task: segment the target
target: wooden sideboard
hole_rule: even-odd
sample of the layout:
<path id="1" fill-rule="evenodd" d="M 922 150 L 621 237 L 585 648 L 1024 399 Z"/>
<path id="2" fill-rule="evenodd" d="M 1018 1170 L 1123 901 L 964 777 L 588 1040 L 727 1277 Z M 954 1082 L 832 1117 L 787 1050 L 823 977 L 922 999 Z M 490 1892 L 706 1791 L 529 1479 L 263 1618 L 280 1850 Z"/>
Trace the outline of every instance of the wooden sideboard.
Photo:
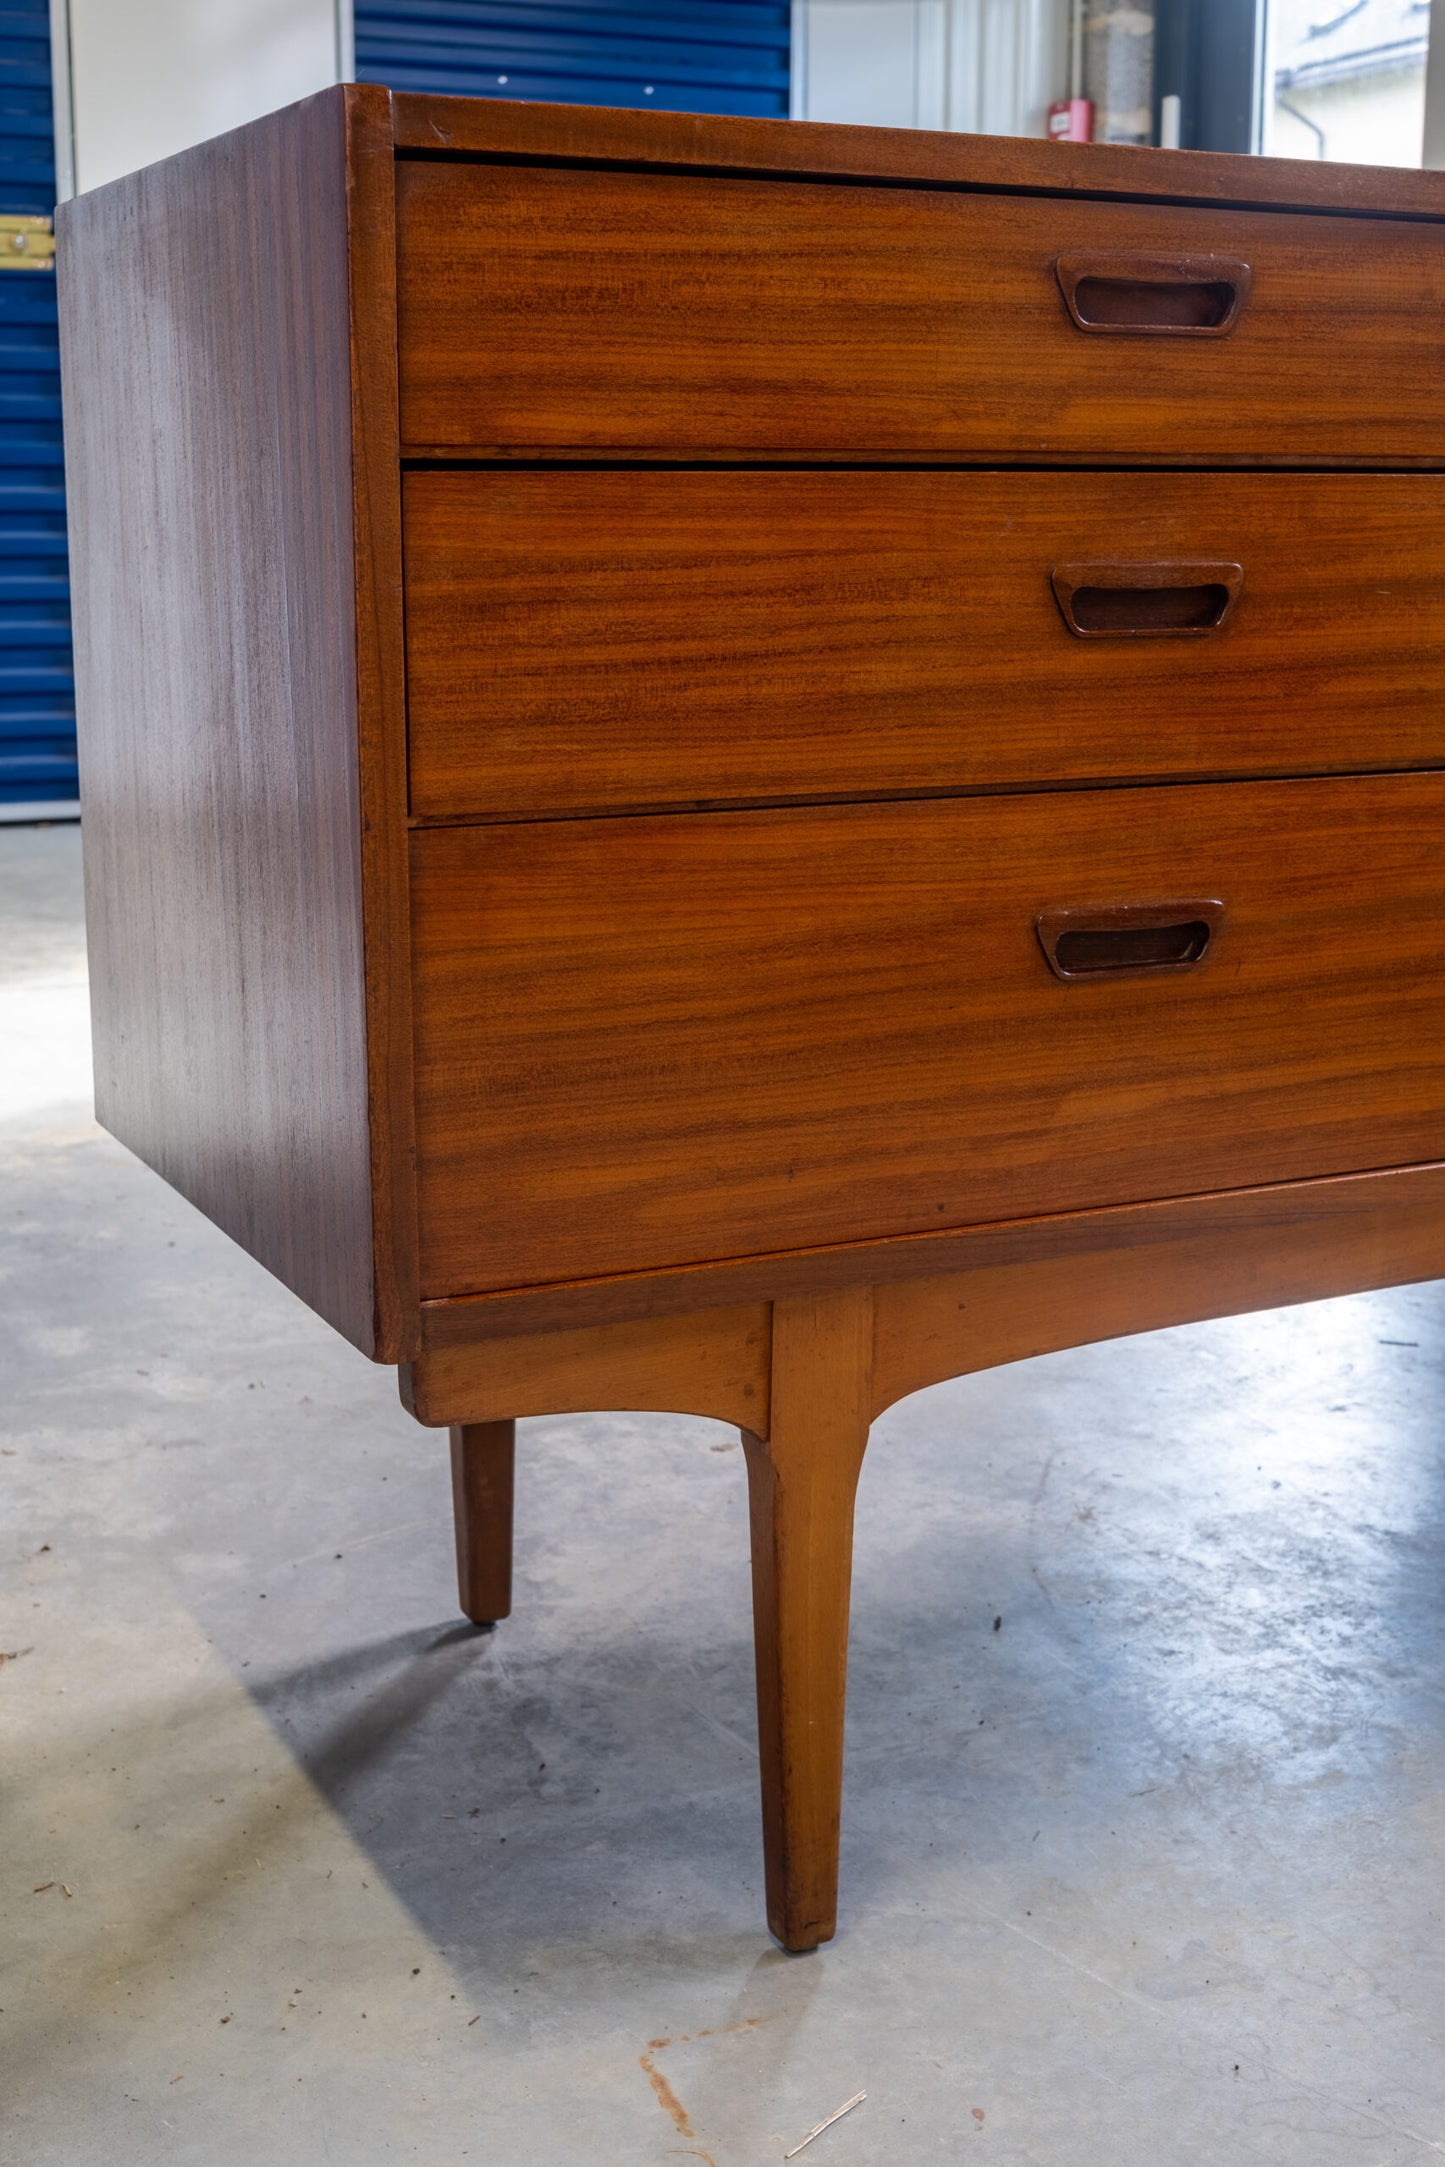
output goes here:
<path id="1" fill-rule="evenodd" d="M 111 1130 L 400 1383 L 419 1421 L 451 1427 L 463 1608 L 481 1622 L 509 1608 L 513 1419 L 598 1408 L 688 1411 L 739 1424 L 748 1450 L 769 1924 L 795 1950 L 834 1933 L 853 1496 L 871 1419 L 903 1394 L 948 1376 L 1091 1339 L 1445 1272 L 1445 176 L 928 134 L 398 96 L 367 86 L 331 92 L 63 207 L 59 243 L 98 1113 Z"/>

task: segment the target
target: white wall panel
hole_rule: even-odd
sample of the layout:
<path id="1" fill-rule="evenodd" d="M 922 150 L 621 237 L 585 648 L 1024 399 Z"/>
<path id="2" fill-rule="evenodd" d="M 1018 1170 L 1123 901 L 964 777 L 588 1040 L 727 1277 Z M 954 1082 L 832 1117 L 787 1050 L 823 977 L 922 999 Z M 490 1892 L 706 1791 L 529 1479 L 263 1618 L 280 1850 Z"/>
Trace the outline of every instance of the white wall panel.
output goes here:
<path id="1" fill-rule="evenodd" d="M 794 45 L 795 118 L 1037 136 L 1045 134 L 1048 104 L 1068 91 L 1069 0 L 797 0 Z"/>
<path id="2" fill-rule="evenodd" d="M 340 78 L 339 0 L 68 0 L 68 33 L 77 189 L 88 189 L 300 98 Z"/>

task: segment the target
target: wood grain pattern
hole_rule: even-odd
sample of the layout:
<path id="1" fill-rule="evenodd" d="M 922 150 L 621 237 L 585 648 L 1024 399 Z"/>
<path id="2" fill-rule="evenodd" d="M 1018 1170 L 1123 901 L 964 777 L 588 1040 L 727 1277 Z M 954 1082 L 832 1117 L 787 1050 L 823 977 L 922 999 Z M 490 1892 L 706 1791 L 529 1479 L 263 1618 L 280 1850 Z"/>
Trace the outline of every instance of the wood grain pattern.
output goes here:
<path id="1" fill-rule="evenodd" d="M 1152 1225 L 1140 1216 L 1132 1243 L 983 1264 L 979 1269 L 885 1284 L 876 1289 L 876 1339 L 871 1412 L 875 1415 L 916 1389 L 1001 1363 L 1118 1336 L 1430 1279 L 1445 1275 L 1445 1178 L 1413 1184 L 1408 1176 L 1378 1178 L 1371 1193 L 1361 1181 L 1306 1185 L 1313 1209 L 1299 1210 L 1299 1194 L 1276 1191 L 1205 1200 L 1219 1209 L 1194 1211 L 1184 1232 L 1170 1225 L 1167 1211 Z"/>
<path id="2" fill-rule="evenodd" d="M 1252 1309 L 1445 1274 L 1445 1164 L 1427 1163 L 1317 1180 L 1274 1184 L 916 1235 L 525 1290 L 425 1302 L 422 1306 L 423 1351 L 417 1365 L 464 1395 L 438 1394 L 435 1422 L 457 1419 L 474 1403 L 496 1408 L 498 1396 L 478 1402 L 477 1389 L 500 1374 L 494 1343 L 528 1335 L 538 1346 L 558 1333 L 586 1334 L 620 1321 L 636 1325 L 640 1333 L 693 1316 L 752 1307 L 787 1295 L 867 1283 L 878 1287 L 1076 1259 L 1085 1273 L 1108 1272 L 1137 1250 L 1166 1255 L 1200 1244 L 1211 1253 L 1219 1309 L 1200 1309 L 1198 1316 L 1224 1314 L 1233 1292 Z M 1272 1279 L 1267 1262 L 1274 1242 L 1287 1260 L 1318 1251 L 1331 1259 L 1329 1274 L 1309 1292 L 1294 1296 L 1287 1270 Z M 603 1405 L 586 1392 L 624 1388 L 617 1374 L 574 1367 L 568 1384 L 578 1406 Z M 1191 1321 L 1185 1308 L 1155 1322 Z M 1241 1259 L 1238 1276 L 1228 1266 L 1233 1252 Z"/>
<path id="3" fill-rule="evenodd" d="M 1425 476 L 866 472 L 642 472 L 411 472 L 405 485 L 412 809 L 421 819 L 987 788 L 1013 784 L 1427 765 L 1445 758 L 1445 545 L 1435 480 Z M 1072 637 L 1049 585 L 1054 571 L 1108 558 L 1141 562 L 1233 560 L 1244 567 L 1243 589 L 1223 628 L 1200 641 Z"/>
<path id="4" fill-rule="evenodd" d="M 766 1430 L 770 1326 L 768 1305 L 757 1302 L 652 1318 L 631 1318 L 595 1327 L 543 1330 L 499 1338 L 441 1338 L 401 1369 L 402 1401 L 420 1422 L 435 1425 L 494 1422 L 505 1417 L 592 1411 L 605 1408 L 698 1414 L 743 1427 Z"/>
<path id="5" fill-rule="evenodd" d="M 375 1320 L 372 1351 L 378 1360 L 398 1361 L 418 1344 L 418 1306 L 406 808 L 406 672 L 395 327 L 396 267 L 394 159 L 390 94 L 378 85 L 350 86 L 340 92 L 345 116 L 350 328 L 353 562 L 355 570 L 356 709 L 373 1232 Z"/>
<path id="6" fill-rule="evenodd" d="M 1417 775 L 422 831 L 414 836 L 422 1285 L 427 1297 L 641 1270 L 1433 1158 L 1445 1153 L 1445 1052 L 1438 959 L 1445 779 Z M 1229 924 L 1202 966 L 1176 977 L 1064 985 L 1052 978 L 1034 932 L 1042 908 L 1221 898 Z"/>
<path id="7" fill-rule="evenodd" d="M 450 1441 L 459 1605 L 464 1615 L 476 1625 L 493 1625 L 511 1612 L 515 1459 L 515 1424 L 511 1419 L 451 1425 Z"/>
<path id="8" fill-rule="evenodd" d="M 1094 1340 L 1434 1278 L 1445 1274 L 1445 1166 L 1436 1165 L 1230 1192 L 981 1228 L 940 1236 L 604 1286 L 618 1317 L 589 1327 L 537 1330 L 536 1316 L 557 1308 L 557 1296 L 430 1305 L 425 1314 L 430 1345 L 402 1375 L 405 1404 L 426 1423 L 493 1419 L 504 1406 L 539 1412 L 645 1408 L 706 1414 L 766 1432 L 771 1299 L 872 1285 L 876 1320 L 871 1412 L 875 1415 L 909 1393 L 948 1377 Z M 772 1296 L 713 1307 L 725 1290 L 748 1287 Z M 627 1300 L 653 1312 L 625 1315 Z"/>
<path id="9" fill-rule="evenodd" d="M 835 1933 L 854 1502 L 868 1435 L 873 1318 L 868 1288 L 780 1301 L 773 1310 L 769 1430 L 765 1438 L 743 1430 L 749 1484 L 755 1649 L 768 1926 L 784 1947 L 799 1952 L 829 1940 Z"/>
<path id="10" fill-rule="evenodd" d="M 1091 202 L 753 180 L 409 161 L 398 165 L 402 441 L 418 454 L 582 449 L 761 458 L 843 451 L 1051 461 L 1061 453 L 1138 462 L 1445 458 L 1445 369 L 1437 329 L 1445 288 L 1445 227 L 1239 211 L 1228 215 L 1162 203 Z M 1253 267 L 1253 292 L 1236 328 L 1224 339 L 1113 339 L 1086 334 L 1071 322 L 1053 270 L 1058 254 L 1081 248 L 1203 255 L 1224 241 Z"/>
<path id="11" fill-rule="evenodd" d="M 400 1345 L 395 1245 L 373 1249 L 372 1145 L 362 922 L 364 876 L 357 675 L 358 621 L 345 95 L 334 91 L 60 207 L 60 297 L 98 1113 L 103 1123 L 357 1345 L 386 1358 Z"/>
<path id="12" fill-rule="evenodd" d="M 821 181 L 881 179 L 957 189 L 1011 190 L 1076 197 L 1153 195 L 1218 207 L 1295 206 L 1356 215 L 1445 220 L 1445 182 L 1437 172 L 1214 153 L 1161 151 L 916 130 L 582 107 L 401 93 L 394 100 L 398 151 L 455 158 L 539 159 L 707 172 L 811 176 Z"/>

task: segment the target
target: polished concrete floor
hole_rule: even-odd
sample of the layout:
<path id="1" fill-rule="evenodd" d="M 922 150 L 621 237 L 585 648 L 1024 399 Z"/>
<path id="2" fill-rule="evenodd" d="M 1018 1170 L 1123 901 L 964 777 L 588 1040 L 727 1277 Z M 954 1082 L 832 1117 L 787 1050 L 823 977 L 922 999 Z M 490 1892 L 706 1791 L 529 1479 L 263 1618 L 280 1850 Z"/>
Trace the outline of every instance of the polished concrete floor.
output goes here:
<path id="1" fill-rule="evenodd" d="M 814 1957 L 784 1958 L 762 1931 L 742 1461 L 732 1434 L 706 1422 L 615 1414 L 523 1426 L 516 1616 L 492 1635 L 460 1627 L 453 1605 L 445 1441 L 405 1416 L 389 1372 L 372 1370 L 90 1120 L 76 829 L 0 830 L 0 1283 L 4 1357 L 0 1630 L 0 2158 L 19 2167 L 378 2167 L 384 2162 L 761 2167 L 861 2088 L 868 2098 L 804 2154 L 808 2167 L 992 2161 L 995 2167 L 1377 2167 L 1445 2153 L 1445 1287 L 1424 1286 L 1071 1352 L 920 1394 L 878 1424 L 860 1494 L 841 1935 Z"/>

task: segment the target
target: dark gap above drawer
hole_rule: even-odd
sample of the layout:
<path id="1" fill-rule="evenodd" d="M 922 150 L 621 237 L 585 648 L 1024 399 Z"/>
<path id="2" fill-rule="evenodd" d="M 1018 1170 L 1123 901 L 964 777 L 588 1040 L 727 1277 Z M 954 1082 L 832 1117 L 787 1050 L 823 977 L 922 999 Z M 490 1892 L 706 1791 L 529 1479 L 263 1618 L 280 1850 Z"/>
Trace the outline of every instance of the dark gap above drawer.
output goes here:
<path id="1" fill-rule="evenodd" d="M 466 453 L 406 446 L 399 459 L 402 472 L 511 472 L 524 471 L 815 472 L 837 466 L 851 472 L 1022 473 L 1185 473 L 1216 472 L 1305 474 L 1366 473 L 1370 474 L 1445 472 L 1445 455 L 1416 458 L 1279 458 L 1229 457 L 1149 459 L 1059 455 L 1004 458 L 981 453 L 965 458 L 945 458 L 929 453 L 897 453 L 884 457 L 868 452 L 832 450 L 808 454 L 738 456 L 730 452 L 680 454 L 660 447 L 633 449 L 622 455 L 610 450 L 528 448 Z"/>

